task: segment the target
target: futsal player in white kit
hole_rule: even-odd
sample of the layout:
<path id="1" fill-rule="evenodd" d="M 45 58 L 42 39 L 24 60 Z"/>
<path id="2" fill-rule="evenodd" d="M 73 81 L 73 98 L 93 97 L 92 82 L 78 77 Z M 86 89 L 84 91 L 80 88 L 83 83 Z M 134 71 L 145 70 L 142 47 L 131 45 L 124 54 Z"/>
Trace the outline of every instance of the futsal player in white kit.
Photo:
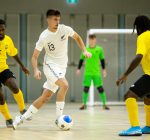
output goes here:
<path id="1" fill-rule="evenodd" d="M 65 98 L 68 88 L 68 83 L 65 77 L 66 70 L 67 66 L 68 58 L 67 52 L 68 54 L 68 37 L 72 37 L 76 42 L 83 52 L 85 57 L 89 58 L 92 56 L 91 55 L 86 49 L 82 39 L 81 38 L 71 27 L 63 25 L 64 24 L 59 24 L 61 15 L 59 11 L 51 9 L 47 11 L 46 15 L 48 26 L 48 28 L 42 32 L 36 44 L 36 46 L 33 53 L 31 61 L 34 73 L 34 75 L 35 79 L 40 80 L 41 78 L 41 73 L 37 65 L 38 56 L 43 49 L 45 49 L 45 53 L 43 66 L 43 70 L 47 80 L 44 84 L 43 87 L 44 89 L 42 95 L 32 103 L 26 113 L 20 116 L 17 116 L 13 124 L 14 128 L 14 129 L 25 120 L 32 116 L 32 115 L 37 113 L 40 108 L 47 102 L 58 89 L 59 87 L 59 90 L 57 94 L 56 105 L 56 122 L 57 124 L 57 120 L 63 113 L 64 106 L 65 102 Z"/>

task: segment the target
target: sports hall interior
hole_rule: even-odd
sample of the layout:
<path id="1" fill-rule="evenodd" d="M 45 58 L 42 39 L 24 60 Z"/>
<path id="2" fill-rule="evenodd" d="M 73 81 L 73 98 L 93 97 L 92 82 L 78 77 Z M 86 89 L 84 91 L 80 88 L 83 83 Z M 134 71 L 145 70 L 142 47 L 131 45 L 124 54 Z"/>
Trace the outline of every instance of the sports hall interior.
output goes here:
<path id="1" fill-rule="evenodd" d="M 94 105 L 89 107 L 84 111 L 79 110 L 82 100 L 82 96 L 83 88 L 82 83 L 84 72 L 84 65 L 82 68 L 80 76 L 76 76 L 76 71 L 80 57 L 81 51 L 73 39 L 69 39 L 68 52 L 68 58 L 69 58 L 66 76 L 69 84 L 69 88 L 66 99 L 64 114 L 69 114 L 73 118 L 74 124 L 70 131 L 60 131 L 55 125 L 55 106 L 56 96 L 54 95 L 47 105 L 42 108 L 37 115 L 34 116 L 31 122 L 28 121 L 16 130 L 6 128 L 4 119 L 2 115 L 0 115 L 0 139 L 7 140 L 23 140 L 27 139 L 38 140 L 66 140 L 64 139 L 73 140 L 96 140 L 101 139 L 108 140 L 112 139 L 117 140 L 150 140 L 150 135 L 144 135 L 140 137 L 119 137 L 118 132 L 129 127 L 130 126 L 124 102 L 124 95 L 129 88 L 137 78 L 141 76 L 143 72 L 140 66 L 130 75 L 126 83 L 119 87 L 116 86 L 116 81 L 126 69 L 129 65 L 131 61 L 135 56 L 137 34 L 113 34 L 97 33 L 97 43 L 103 47 L 105 53 L 106 63 L 107 77 L 103 79 L 104 87 L 107 97 L 108 106 L 110 107 L 110 111 L 103 110 L 99 99 L 97 90 L 94 88 Z M 61 13 L 61 23 L 72 27 L 82 37 L 85 45 L 87 41 L 87 33 L 89 29 L 133 29 L 133 24 L 136 16 L 143 15 L 150 17 L 150 0 L 77 0 L 77 4 L 71 4 L 67 3 L 67 0 L 19 0 L 1 0 L 0 9 L 0 18 L 6 20 L 6 34 L 12 37 L 15 45 L 19 51 L 19 55 L 22 61 L 29 70 L 30 72 L 30 76 L 26 76 L 21 70 L 18 64 L 11 58 L 9 56 L 7 61 L 11 70 L 12 70 L 16 77 L 17 83 L 23 91 L 25 100 L 27 107 L 37 98 L 41 95 L 43 83 L 46 80 L 43 71 L 41 80 L 34 80 L 33 71 L 31 65 L 31 57 L 37 40 L 40 34 L 47 26 L 45 14 L 48 9 L 58 9 Z M 5 97 L 9 107 L 10 112 L 14 119 L 18 112 L 18 108 L 9 89 L 3 86 Z M 138 101 L 139 107 L 139 117 L 141 126 L 145 126 L 145 119 L 142 99 Z M 38 68 L 42 71 L 44 51 L 42 52 L 38 60 Z"/>

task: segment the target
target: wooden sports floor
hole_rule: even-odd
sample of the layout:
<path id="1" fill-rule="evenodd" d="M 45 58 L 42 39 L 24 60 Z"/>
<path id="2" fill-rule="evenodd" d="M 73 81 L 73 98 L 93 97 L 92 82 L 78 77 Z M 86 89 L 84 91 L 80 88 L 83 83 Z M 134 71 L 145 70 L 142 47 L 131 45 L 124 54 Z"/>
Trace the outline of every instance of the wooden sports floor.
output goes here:
<path id="1" fill-rule="evenodd" d="M 150 140 L 150 135 L 145 135 L 138 137 L 120 137 L 118 136 L 118 132 L 129 127 L 129 125 L 126 111 L 124 106 L 110 106 L 112 110 L 108 111 L 103 110 L 101 106 L 89 107 L 87 110 L 81 111 L 78 109 L 80 105 L 78 104 L 72 104 L 68 103 L 67 105 L 66 103 L 64 114 L 68 114 L 71 115 L 74 121 L 74 125 L 70 131 L 62 131 L 57 128 L 54 123 L 55 119 L 55 104 L 48 104 L 41 109 L 38 113 L 38 114 L 33 116 L 33 120 L 24 122 L 18 129 L 14 131 L 14 130 L 6 128 L 4 119 L 3 118 L 1 114 L 0 116 L 0 140 Z M 11 113 L 14 118 L 18 113 L 17 106 L 13 104 L 9 104 L 9 108 Z M 144 119 L 144 115 L 143 106 L 139 106 L 139 116 L 142 127 L 145 123 Z"/>

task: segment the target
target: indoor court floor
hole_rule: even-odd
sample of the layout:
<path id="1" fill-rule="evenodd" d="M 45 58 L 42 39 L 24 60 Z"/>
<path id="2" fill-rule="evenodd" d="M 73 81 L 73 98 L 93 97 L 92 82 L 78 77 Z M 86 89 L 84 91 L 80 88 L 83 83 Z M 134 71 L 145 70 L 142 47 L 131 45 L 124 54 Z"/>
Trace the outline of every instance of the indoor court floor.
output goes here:
<path id="1" fill-rule="evenodd" d="M 118 136 L 118 132 L 129 127 L 129 125 L 126 111 L 124 106 L 111 106 L 110 105 L 111 109 L 110 111 L 103 110 L 101 106 L 90 107 L 89 106 L 87 110 L 81 111 L 78 109 L 80 105 L 81 104 L 74 104 L 66 103 L 64 114 L 67 114 L 72 116 L 74 123 L 73 128 L 69 131 L 64 131 L 58 130 L 60 129 L 55 126 L 54 120 L 55 122 L 55 104 L 48 104 L 41 109 L 37 114 L 33 116 L 33 120 L 31 121 L 26 121 L 16 130 L 15 131 L 11 129 L 6 128 L 4 120 L 2 116 L 1 114 L 0 116 L 0 140 L 150 140 L 150 135 L 145 135 L 138 137 L 120 137 Z M 144 118 L 144 110 L 142 104 L 139 108 L 139 114 L 141 125 L 143 127 L 145 123 Z M 13 117 L 18 114 L 17 110 L 17 106 L 13 104 L 9 104 L 9 109 Z"/>

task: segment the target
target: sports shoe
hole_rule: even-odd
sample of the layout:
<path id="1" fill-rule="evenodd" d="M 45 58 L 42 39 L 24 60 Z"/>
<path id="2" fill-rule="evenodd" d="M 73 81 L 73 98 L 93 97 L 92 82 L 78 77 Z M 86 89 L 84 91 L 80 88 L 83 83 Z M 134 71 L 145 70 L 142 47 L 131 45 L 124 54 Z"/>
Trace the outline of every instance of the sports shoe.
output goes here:
<path id="1" fill-rule="evenodd" d="M 127 130 L 125 130 L 119 133 L 119 136 L 141 136 L 142 134 L 142 132 L 140 126 L 135 126 L 137 127 L 132 127 Z"/>
<path id="2" fill-rule="evenodd" d="M 79 109 L 82 110 L 84 110 L 88 107 L 86 105 L 82 105 Z"/>
<path id="3" fill-rule="evenodd" d="M 110 108 L 106 105 L 102 107 L 104 108 L 102 109 L 106 110 L 110 110 Z"/>
<path id="4" fill-rule="evenodd" d="M 7 128 L 13 128 L 13 120 L 11 119 L 7 120 L 6 119 L 6 124 Z"/>
<path id="5" fill-rule="evenodd" d="M 19 124 L 20 125 L 22 122 L 23 124 L 23 121 L 21 117 L 22 116 L 16 116 L 15 121 L 13 123 L 13 129 L 16 130 Z"/>
<path id="6" fill-rule="evenodd" d="M 24 109 L 23 111 L 20 111 L 21 116 L 22 115 L 28 110 Z M 32 117 L 30 117 L 25 120 L 31 121 L 32 119 Z"/>
<path id="7" fill-rule="evenodd" d="M 141 129 L 143 135 L 144 134 L 150 134 L 150 127 L 146 126 Z"/>

